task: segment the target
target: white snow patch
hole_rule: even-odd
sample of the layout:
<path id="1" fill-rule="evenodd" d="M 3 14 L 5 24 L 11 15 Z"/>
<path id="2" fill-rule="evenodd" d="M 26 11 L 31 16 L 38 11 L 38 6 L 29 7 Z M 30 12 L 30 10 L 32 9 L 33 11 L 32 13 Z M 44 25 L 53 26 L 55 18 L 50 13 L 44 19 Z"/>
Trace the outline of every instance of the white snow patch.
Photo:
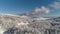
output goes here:
<path id="1" fill-rule="evenodd" d="M 49 18 L 47 18 L 39 17 L 41 18 L 36 18 L 36 20 L 45 20 Z"/>
<path id="2" fill-rule="evenodd" d="M 3 28 L 0 28 L 0 34 L 3 34 L 5 31 Z"/>
<path id="3" fill-rule="evenodd" d="M 26 23 L 23 22 L 19 23 L 16 24 L 20 25 L 26 25 L 30 23 L 26 22 Z"/>
<path id="4" fill-rule="evenodd" d="M 19 27 L 24 25 L 25 26 L 29 24 L 28 22 L 24 23 L 25 22 L 19 22 L 21 23 L 17 23 L 15 27 Z"/>

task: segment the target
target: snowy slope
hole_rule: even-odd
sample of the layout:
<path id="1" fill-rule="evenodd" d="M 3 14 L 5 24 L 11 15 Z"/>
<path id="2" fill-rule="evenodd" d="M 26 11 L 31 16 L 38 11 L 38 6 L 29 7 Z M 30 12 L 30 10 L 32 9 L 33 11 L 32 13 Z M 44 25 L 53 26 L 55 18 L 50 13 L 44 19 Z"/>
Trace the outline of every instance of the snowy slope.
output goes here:
<path id="1" fill-rule="evenodd" d="M 41 32 L 44 32 L 44 28 L 50 28 L 51 25 L 50 22 L 47 20 L 48 18 L 43 18 L 44 17 L 32 18 L 32 17 L 28 17 L 28 16 L 19 16 L 19 15 L 13 15 L 13 14 L 0 14 L 0 34 L 6 34 L 7 33 L 7 34 L 10 34 L 11 33 L 12 34 L 12 32 L 9 32 L 9 31 L 12 31 L 10 28 L 12 28 L 13 29 L 13 34 L 16 34 L 17 32 L 21 34 L 23 34 L 22 31 L 25 32 L 25 29 L 27 31 L 26 34 L 27 34 L 27 32 L 30 32 L 28 34 L 30 33 L 30 34 L 33 34 L 34 33 L 34 34 L 41 34 Z M 18 30 L 15 30 L 17 28 Z M 16 31 L 15 33 L 14 31 Z M 18 32 L 21 31 L 21 32 Z M 20 30 L 18 31 L 18 30 Z"/>

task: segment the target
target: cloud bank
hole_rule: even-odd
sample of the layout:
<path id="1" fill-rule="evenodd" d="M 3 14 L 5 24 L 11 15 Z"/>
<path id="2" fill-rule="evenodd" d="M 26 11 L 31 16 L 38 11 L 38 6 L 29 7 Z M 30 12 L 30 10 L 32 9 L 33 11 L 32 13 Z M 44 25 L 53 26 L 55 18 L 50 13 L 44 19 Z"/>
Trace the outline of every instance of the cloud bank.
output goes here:
<path id="1" fill-rule="evenodd" d="M 37 7 L 39 8 L 35 8 L 32 12 L 28 11 L 30 12 L 26 12 L 23 14 L 29 16 L 34 15 L 34 16 L 37 15 L 42 14 L 46 14 L 50 13 L 50 9 L 44 6 L 40 7 L 42 8 Z"/>
<path id="2" fill-rule="evenodd" d="M 46 14 L 50 12 L 50 9 L 43 6 L 41 8 L 37 8 L 33 11 L 38 14 L 39 13 L 46 13 Z"/>
<path id="3" fill-rule="evenodd" d="M 47 13 L 47 15 L 53 11 L 60 9 L 60 2 L 56 1 L 51 4 L 47 5 L 47 7 L 45 6 L 38 7 L 36 8 L 32 11 L 28 11 L 23 14 L 23 15 L 30 16 L 37 16 L 42 14 L 46 15 Z M 51 10 L 51 8 L 52 8 L 52 9 Z"/>
<path id="4" fill-rule="evenodd" d="M 55 2 L 49 6 L 53 7 L 55 9 L 60 9 L 60 2 Z"/>

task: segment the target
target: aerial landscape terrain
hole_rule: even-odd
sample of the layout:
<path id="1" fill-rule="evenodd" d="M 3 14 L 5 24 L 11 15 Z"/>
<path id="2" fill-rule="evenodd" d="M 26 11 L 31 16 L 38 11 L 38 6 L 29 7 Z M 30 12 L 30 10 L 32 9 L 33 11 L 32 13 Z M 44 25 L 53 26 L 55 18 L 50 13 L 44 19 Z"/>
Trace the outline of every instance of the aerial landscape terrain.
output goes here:
<path id="1" fill-rule="evenodd" d="M 59 29 L 60 27 L 60 17 L 56 17 L 51 19 L 52 18 L 40 17 L 33 17 L 23 16 L 25 15 L 22 16 L 18 15 L 6 14 L 1 14 L 0 17 L 0 34 L 46 34 L 45 30 L 46 32 L 46 29 L 51 29 L 49 28 L 54 29 Z M 55 32 L 51 33 L 53 34 Z"/>
<path id="2" fill-rule="evenodd" d="M 60 34 L 60 0 L 0 0 L 0 34 Z"/>

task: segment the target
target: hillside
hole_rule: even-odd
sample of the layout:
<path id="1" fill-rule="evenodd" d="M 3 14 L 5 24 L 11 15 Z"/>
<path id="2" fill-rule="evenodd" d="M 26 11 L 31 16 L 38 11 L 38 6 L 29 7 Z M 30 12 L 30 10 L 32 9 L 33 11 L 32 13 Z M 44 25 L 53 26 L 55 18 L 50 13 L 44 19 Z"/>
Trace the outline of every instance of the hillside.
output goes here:
<path id="1" fill-rule="evenodd" d="M 50 28 L 51 26 L 50 21 L 47 20 L 50 18 L 37 17 L 39 18 L 34 18 L 26 16 L 22 16 L 9 14 L 1 14 L 0 17 L 0 34 L 42 34 L 40 33 L 44 34 L 44 32 L 46 28 Z"/>

